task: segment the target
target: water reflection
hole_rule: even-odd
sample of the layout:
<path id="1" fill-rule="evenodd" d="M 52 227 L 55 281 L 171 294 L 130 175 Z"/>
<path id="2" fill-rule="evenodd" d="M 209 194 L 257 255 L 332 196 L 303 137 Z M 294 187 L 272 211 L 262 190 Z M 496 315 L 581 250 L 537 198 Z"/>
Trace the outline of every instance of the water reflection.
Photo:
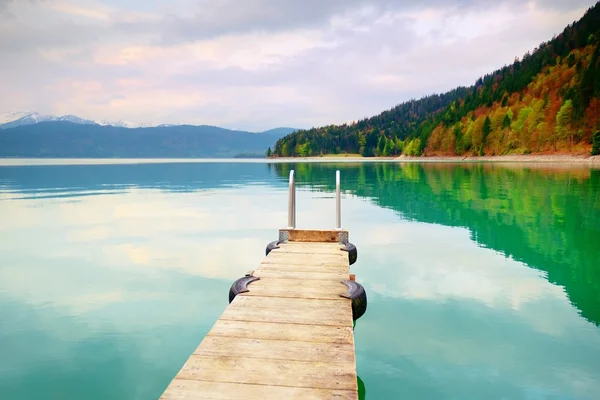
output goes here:
<path id="1" fill-rule="evenodd" d="M 369 199 L 381 206 L 400 212 L 402 217 L 418 221 L 467 228 L 473 241 L 547 273 L 548 280 L 565 287 L 571 300 L 587 319 L 599 325 L 600 321 L 600 254 L 597 238 L 600 234 L 600 171 L 583 168 L 567 169 L 560 167 L 521 168 L 493 165 L 406 164 L 402 165 L 384 164 L 364 165 L 344 166 L 344 187 L 347 192 Z M 309 185 L 316 181 L 328 182 L 328 178 L 339 165 L 300 164 L 294 165 L 278 164 L 274 166 L 279 176 L 286 176 L 290 168 L 296 168 L 297 179 Z M 329 191 L 334 187 L 329 183 Z"/>
<path id="2" fill-rule="evenodd" d="M 366 395 L 366 388 L 364 383 L 361 379 L 360 376 L 357 376 L 358 396 L 359 400 L 364 400 L 367 398 Z"/>
<path id="3" fill-rule="evenodd" d="M 369 394 L 388 395 L 392 398 L 525 398 L 524 389 L 534 385 L 549 392 L 541 398 L 593 398 L 600 387 L 595 377 L 600 371 L 600 336 L 597 328 L 581 317 L 571 305 L 563 288 L 548 282 L 540 272 L 488 249 L 479 247 L 471 241 L 466 230 L 411 222 L 398 223 L 396 227 L 388 226 L 385 236 L 393 238 L 380 243 L 381 236 L 373 235 L 390 215 L 384 209 L 381 216 L 371 214 L 373 228 L 354 234 L 353 239 L 360 244 L 362 257 L 354 271 L 369 293 L 369 312 L 357 323 L 356 334 L 359 373 L 370 388 L 377 388 L 392 379 L 396 382 L 384 390 L 369 390 Z"/>
<path id="4" fill-rule="evenodd" d="M 0 341 L 0 390 L 15 398 L 156 398 L 227 305 L 227 290 L 232 280 L 258 265 L 266 243 L 274 239 L 278 228 L 286 222 L 287 171 L 295 167 L 300 189 L 297 200 L 299 226 L 330 228 L 334 225 L 334 169 L 342 169 L 344 194 L 343 221 L 361 255 L 352 270 L 369 291 L 369 310 L 356 326 L 359 387 L 369 399 L 412 398 L 469 399 L 506 398 L 595 399 L 600 389 L 600 351 L 598 265 L 592 262 L 600 256 L 594 240 L 600 225 L 600 184 L 596 170 L 514 169 L 488 166 L 317 164 L 169 164 L 97 165 L 0 167 L 0 313 L 3 317 Z"/>
<path id="5" fill-rule="evenodd" d="M 262 184 L 279 185 L 284 186 L 287 178 L 279 178 L 271 173 L 266 164 L 262 163 L 223 162 L 209 163 L 205 162 L 187 163 L 120 164 L 63 165 L 27 166 L 10 166 L 0 167 L 0 186 L 7 195 L 11 193 L 29 196 L 79 196 L 87 194 L 106 194 L 114 190 L 116 194 L 129 189 L 158 189 L 171 192 L 189 192 L 201 190 L 212 190 L 221 188 Z"/>

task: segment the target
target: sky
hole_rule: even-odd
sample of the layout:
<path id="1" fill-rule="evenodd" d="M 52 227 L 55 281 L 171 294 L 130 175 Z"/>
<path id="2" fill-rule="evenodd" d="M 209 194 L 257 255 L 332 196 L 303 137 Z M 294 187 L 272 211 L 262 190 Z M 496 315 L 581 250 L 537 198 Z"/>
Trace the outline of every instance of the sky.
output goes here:
<path id="1" fill-rule="evenodd" d="M 0 116 L 22 111 L 61 115 L 70 114 L 93 120 L 119 120 L 137 124 L 210 124 L 235 129 L 259 131 L 281 126 L 304 128 L 355 121 L 379 113 L 404 101 L 473 84 L 477 78 L 509 63 L 561 32 L 565 26 L 579 19 L 594 0 L 260 0 L 7 0 L 0 0 Z"/>

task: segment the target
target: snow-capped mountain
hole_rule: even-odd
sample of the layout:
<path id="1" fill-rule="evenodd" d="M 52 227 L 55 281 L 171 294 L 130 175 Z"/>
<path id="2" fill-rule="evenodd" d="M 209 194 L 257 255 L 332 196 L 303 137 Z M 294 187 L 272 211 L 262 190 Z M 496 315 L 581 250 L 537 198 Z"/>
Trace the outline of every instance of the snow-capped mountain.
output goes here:
<path id="1" fill-rule="evenodd" d="M 170 124 L 146 124 L 133 123 L 128 121 L 118 120 L 89 120 L 73 115 L 67 115 L 59 116 L 48 114 L 43 114 L 36 112 L 11 112 L 4 114 L 0 114 L 0 130 L 35 124 L 42 122 L 55 121 L 64 121 L 77 124 L 92 125 L 109 126 L 121 128 L 167 128 L 185 125 L 191 125 L 182 123 Z M 275 133 L 275 137 L 279 132 L 264 131 L 267 133 Z M 275 128 L 278 129 L 290 129 L 288 128 Z"/>
<path id="2" fill-rule="evenodd" d="M 95 121 L 82 118 L 72 115 L 59 116 L 46 114 L 41 114 L 37 112 L 13 112 L 0 116 L 0 129 L 4 129 L 13 128 L 18 126 L 35 124 L 40 122 L 53 121 L 65 121 L 78 124 L 97 124 L 103 126 L 111 126 L 125 128 L 140 128 L 153 127 L 158 126 L 153 124 L 136 124 L 131 122 L 119 120 L 99 120 Z M 170 124 L 157 125 L 160 126 L 175 126 Z"/>
<path id="3" fill-rule="evenodd" d="M 127 128 L 133 128 L 140 127 L 142 126 L 127 121 L 117 120 L 97 120 L 96 123 L 103 126 L 111 126 Z"/>
<path id="4" fill-rule="evenodd" d="M 72 115 L 57 116 L 51 115 L 46 115 L 35 112 L 31 113 L 15 112 L 17 113 L 10 113 L 4 117 L 5 122 L 0 125 L 0 129 L 6 129 L 24 125 L 29 125 L 49 121 L 65 121 L 80 124 L 95 124 L 95 121 L 88 120 Z"/>

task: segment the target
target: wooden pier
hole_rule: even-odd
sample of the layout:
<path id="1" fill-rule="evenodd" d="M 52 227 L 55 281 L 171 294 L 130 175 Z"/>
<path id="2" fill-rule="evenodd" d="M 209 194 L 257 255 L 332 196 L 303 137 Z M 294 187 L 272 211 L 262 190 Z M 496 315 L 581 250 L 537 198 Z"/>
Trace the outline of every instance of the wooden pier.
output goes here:
<path id="1" fill-rule="evenodd" d="M 280 243 L 251 274 L 260 279 L 247 285 L 249 291 L 236 296 L 160 397 L 165 400 L 180 399 L 351 399 L 356 400 L 358 395 L 351 300 L 341 296 L 348 288 L 340 281 L 350 279 L 348 253 L 341 244 L 348 240 L 348 232 L 340 230 L 326 231 L 286 229 L 280 231 Z"/>

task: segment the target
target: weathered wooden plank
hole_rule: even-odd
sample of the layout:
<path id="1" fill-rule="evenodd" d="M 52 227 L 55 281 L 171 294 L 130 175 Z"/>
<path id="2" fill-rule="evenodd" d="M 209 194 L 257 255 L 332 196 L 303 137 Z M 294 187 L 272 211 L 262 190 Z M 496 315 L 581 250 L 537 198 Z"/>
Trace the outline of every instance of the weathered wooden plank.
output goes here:
<path id="1" fill-rule="evenodd" d="M 326 259 L 335 259 L 348 260 L 348 252 L 341 250 L 334 252 L 314 253 L 309 251 L 309 250 L 301 252 L 300 251 L 292 252 L 278 251 L 281 249 L 276 249 L 271 251 L 267 257 L 268 258 L 272 256 L 278 256 L 282 258 L 286 258 L 292 260 L 305 260 L 313 258 Z"/>
<path id="2" fill-rule="evenodd" d="M 325 399 L 346 400 L 357 400 L 357 392 L 352 390 L 342 390 L 320 389 L 244 384 L 189 380 L 175 378 L 160 399 L 166 400 L 208 400 L 280 400 L 284 399 L 289 400 L 321 400 Z"/>
<path id="3" fill-rule="evenodd" d="M 354 366 L 350 363 L 336 363 L 312 361 L 284 360 L 270 360 L 266 363 L 264 359 L 232 357 L 208 356 L 194 354 L 188 360 L 178 375 L 179 379 L 188 379 L 218 382 L 227 382 L 266 385 L 328 389 L 357 390 L 357 383 Z"/>
<path id="4" fill-rule="evenodd" d="M 238 295 L 241 296 L 285 297 L 292 298 L 340 300 L 342 294 L 347 290 L 340 280 L 318 280 L 314 279 L 310 280 L 288 279 L 265 278 L 254 282 L 249 285 L 249 291 Z"/>
<path id="5" fill-rule="evenodd" d="M 349 274 L 330 274 L 335 277 L 332 279 L 319 279 L 315 276 L 312 277 L 315 279 L 308 279 L 304 280 L 295 278 L 293 279 L 285 278 L 265 277 L 262 274 L 265 270 L 255 271 L 255 275 L 261 273 L 261 279 L 254 281 L 248 285 L 248 289 L 251 291 L 261 288 L 276 288 L 281 287 L 286 289 L 295 287 L 304 288 L 308 290 L 315 290 L 332 293 L 336 293 L 347 289 L 338 277 L 344 277 L 348 279 Z"/>
<path id="6" fill-rule="evenodd" d="M 339 326 L 352 326 L 352 318 L 351 303 L 349 299 L 342 298 L 336 299 L 292 298 L 252 296 L 238 295 L 220 317 L 227 320 L 269 322 L 312 324 Z"/>
<path id="7" fill-rule="evenodd" d="M 349 273 L 327 272 L 316 272 L 294 271 L 290 270 L 286 271 L 282 271 L 263 269 L 260 268 L 255 271 L 253 275 L 263 278 L 288 279 L 289 280 L 320 280 L 339 281 L 343 279 L 348 279 Z"/>
<path id="8" fill-rule="evenodd" d="M 289 324 L 267 322 L 233 321 L 219 319 L 215 324 L 208 334 L 208 336 L 218 336 L 237 337 L 257 339 L 317 342 L 351 344 L 353 343 L 353 332 L 351 327 L 341 326 L 336 327 L 332 326 Z"/>
<path id="9" fill-rule="evenodd" d="M 272 250 L 272 252 L 283 253 L 298 253 L 321 254 L 332 254 L 343 253 L 347 254 L 346 250 L 342 250 L 342 246 L 336 243 L 334 244 L 325 244 L 303 243 L 292 242 L 284 244 L 278 244 L 279 248 Z"/>
<path id="10" fill-rule="evenodd" d="M 343 264 L 335 265 L 293 265 L 282 263 L 283 264 L 269 263 L 261 263 L 257 269 L 266 270 L 294 271 L 299 272 L 318 272 L 341 273 L 348 274 L 349 270 L 348 265 L 344 266 Z"/>
<path id="11" fill-rule="evenodd" d="M 335 300 L 339 300 L 342 292 L 331 292 L 318 289 L 313 289 L 296 286 L 291 287 L 273 286 L 265 286 L 267 287 L 255 288 L 238 296 L 249 296 L 272 297 L 280 297 L 289 298 L 308 299 Z"/>
<path id="12" fill-rule="evenodd" d="M 236 296 L 228 308 L 255 309 L 286 310 L 292 312 L 292 311 L 309 310 L 331 312 L 351 307 L 351 302 L 349 299 L 341 298 L 338 300 L 339 304 L 335 302 L 323 300 L 300 299 L 288 298 L 253 297 Z"/>
<path id="13" fill-rule="evenodd" d="M 270 322 L 297 324 L 314 324 L 332 326 L 351 326 L 352 322 L 351 303 L 343 304 L 338 307 L 324 308 L 313 310 L 306 308 L 297 309 L 271 308 L 254 308 L 246 307 L 240 304 L 236 305 L 232 303 L 220 317 L 224 320 Z M 265 297 L 239 296 L 247 299 L 257 298 L 276 299 L 281 299 L 278 297 Z M 336 300 L 318 300 L 332 303 L 339 302 Z M 300 299 L 307 301 L 315 301 L 311 299 Z"/>
<path id="14" fill-rule="evenodd" d="M 302 246 L 309 247 L 317 249 L 322 248 L 339 248 L 343 245 L 338 242 L 331 242 L 327 243 L 323 242 L 301 242 L 287 241 L 286 241 L 279 242 L 278 246 Z"/>
<path id="15" fill-rule="evenodd" d="M 354 346 L 350 344 L 310 342 L 304 341 L 290 341 L 224 337 L 207 335 L 193 354 L 209 356 L 231 356 L 243 358 L 259 358 L 265 360 L 276 360 L 325 361 L 336 363 L 354 363 Z"/>
<path id="16" fill-rule="evenodd" d="M 287 265 L 313 265 L 317 266 L 321 265 L 348 266 L 348 257 L 347 253 L 333 254 L 305 254 L 299 253 L 292 255 L 289 253 L 279 253 L 272 251 L 261 263 L 289 264 Z"/>
<path id="17" fill-rule="evenodd" d="M 280 232 L 284 231 L 288 233 L 288 240 L 294 242 L 319 242 L 323 243 L 332 242 L 339 242 L 339 235 L 342 234 L 347 235 L 347 231 L 327 230 L 313 230 L 291 229 L 281 229 Z"/>

